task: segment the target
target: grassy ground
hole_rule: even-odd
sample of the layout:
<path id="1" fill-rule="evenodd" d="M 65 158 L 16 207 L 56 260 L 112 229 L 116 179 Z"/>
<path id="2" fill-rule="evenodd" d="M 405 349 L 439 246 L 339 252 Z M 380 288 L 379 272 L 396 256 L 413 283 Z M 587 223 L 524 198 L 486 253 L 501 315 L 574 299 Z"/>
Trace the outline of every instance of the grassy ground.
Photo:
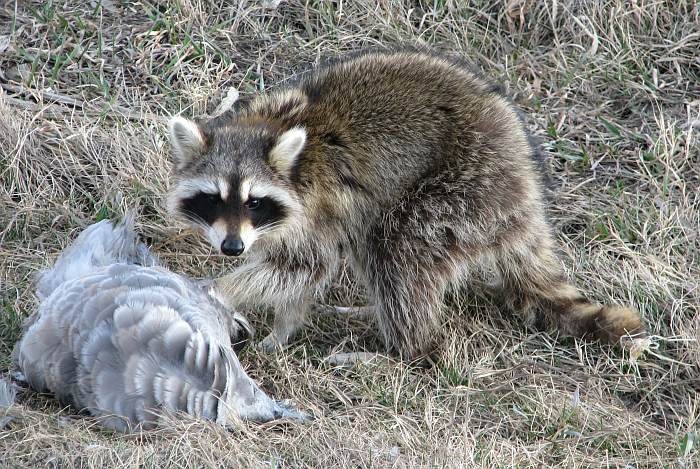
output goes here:
<path id="1" fill-rule="evenodd" d="M 432 369 L 417 369 L 396 361 L 341 370 L 321 361 L 330 351 L 379 349 L 372 325 L 349 319 L 318 318 L 290 350 L 271 357 L 250 349 L 242 354 L 242 362 L 273 396 L 291 399 L 318 417 L 313 423 L 250 425 L 232 432 L 186 419 L 144 435 L 117 435 L 98 430 L 92 420 L 59 408 L 53 399 L 24 390 L 17 404 L 5 412 L 15 420 L 0 431 L 0 467 L 303 467 L 699 467 L 700 315 L 700 6 L 695 1 L 445 0 L 406 2 L 383 0 L 234 1 L 8 0 L 0 5 L 0 367 L 5 370 L 22 319 L 35 308 L 31 278 L 87 224 L 137 205 L 141 208 L 140 228 L 151 246 L 172 269 L 204 277 L 224 272 L 230 265 L 166 216 L 161 204 L 169 170 L 167 141 L 162 117 L 182 110 L 197 117 L 212 112 L 227 88 L 234 87 L 244 96 L 270 89 L 323 58 L 369 46 L 423 43 L 470 59 L 503 84 L 529 117 L 531 130 L 542 139 L 552 186 L 552 216 L 560 234 L 565 261 L 578 285 L 598 300 L 630 303 L 640 310 L 659 347 L 636 362 L 616 349 L 531 331 L 481 297 L 464 296 L 451 300 L 450 338 Z M 358 294 L 345 276 L 325 300 L 347 305 Z M 253 313 L 260 338 L 267 332 L 267 316 Z"/>

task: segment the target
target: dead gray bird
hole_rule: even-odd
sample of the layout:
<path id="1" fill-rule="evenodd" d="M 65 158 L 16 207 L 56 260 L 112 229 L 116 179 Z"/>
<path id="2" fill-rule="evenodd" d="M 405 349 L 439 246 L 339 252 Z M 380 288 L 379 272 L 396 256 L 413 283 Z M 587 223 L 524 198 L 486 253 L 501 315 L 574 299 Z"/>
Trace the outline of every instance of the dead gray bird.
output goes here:
<path id="1" fill-rule="evenodd" d="M 194 281 L 164 269 L 138 239 L 133 228 L 133 217 L 129 216 L 118 226 L 107 220 L 90 225 L 61 255 L 53 267 L 40 274 L 37 291 L 40 304 L 38 310 L 28 319 L 23 336 L 15 347 L 12 359 L 31 387 L 39 391 L 52 391 L 62 403 L 89 411 L 92 415 L 102 417 L 106 426 L 123 432 L 137 425 L 145 429 L 155 426 L 162 413 L 185 412 L 226 425 L 238 420 L 267 421 L 278 418 L 305 419 L 305 415 L 270 399 L 246 373 L 237 358 L 232 343 L 241 344 L 251 336 L 252 330 L 245 318 L 237 313 L 230 314 L 214 291 Z"/>

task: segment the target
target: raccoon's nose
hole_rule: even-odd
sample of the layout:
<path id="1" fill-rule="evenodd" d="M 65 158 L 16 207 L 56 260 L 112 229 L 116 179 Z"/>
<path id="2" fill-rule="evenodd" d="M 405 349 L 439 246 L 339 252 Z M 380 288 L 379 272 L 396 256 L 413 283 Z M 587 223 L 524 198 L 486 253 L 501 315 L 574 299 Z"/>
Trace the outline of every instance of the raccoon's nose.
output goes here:
<path id="1" fill-rule="evenodd" d="M 228 256 L 238 256 L 244 252 L 245 246 L 241 239 L 227 238 L 221 243 L 221 252 Z"/>

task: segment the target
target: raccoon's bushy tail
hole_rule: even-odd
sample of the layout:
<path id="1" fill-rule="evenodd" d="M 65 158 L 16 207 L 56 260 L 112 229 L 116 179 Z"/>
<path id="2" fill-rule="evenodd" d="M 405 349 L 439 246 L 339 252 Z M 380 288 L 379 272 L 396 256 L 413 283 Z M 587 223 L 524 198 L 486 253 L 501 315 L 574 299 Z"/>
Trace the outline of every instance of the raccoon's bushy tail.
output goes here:
<path id="1" fill-rule="evenodd" d="M 638 338 L 646 336 L 645 330 L 638 313 L 628 307 L 616 305 L 602 305 L 590 301 L 573 286 L 565 282 L 554 284 L 543 292 L 540 298 L 540 305 L 549 315 L 550 323 L 567 335 L 591 337 L 605 343 L 616 344 L 625 337 Z"/>
<path id="2" fill-rule="evenodd" d="M 119 224 L 109 220 L 103 220 L 87 227 L 70 246 L 63 251 L 52 267 L 40 273 L 37 283 L 37 296 L 41 299 L 48 297 L 59 285 L 66 281 L 84 276 L 101 267 L 112 264 L 119 263 L 136 264 L 148 266 L 157 265 L 157 260 L 143 243 L 139 241 L 134 229 L 135 213 L 130 211 Z"/>
<path id="3" fill-rule="evenodd" d="M 528 319 L 544 320 L 545 325 L 552 326 L 567 335 L 593 338 L 609 344 L 617 344 L 622 339 L 628 337 L 646 337 L 645 329 L 638 313 L 624 306 L 596 304 L 588 299 L 567 281 L 560 262 L 551 248 L 553 241 L 544 233 L 530 249 L 522 244 L 509 250 L 500 258 L 500 266 L 506 290 L 506 296 L 512 308 L 525 315 Z M 531 314 L 538 309 L 542 316 L 538 317 Z"/>

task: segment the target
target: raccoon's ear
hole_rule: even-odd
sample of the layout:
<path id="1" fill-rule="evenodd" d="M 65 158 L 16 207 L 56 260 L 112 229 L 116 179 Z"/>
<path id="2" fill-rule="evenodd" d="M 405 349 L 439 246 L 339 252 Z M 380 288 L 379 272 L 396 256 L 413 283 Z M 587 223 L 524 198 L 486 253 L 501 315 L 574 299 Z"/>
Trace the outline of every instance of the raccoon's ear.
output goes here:
<path id="1" fill-rule="evenodd" d="M 306 142 L 307 135 L 305 129 L 300 127 L 295 127 L 286 131 L 279 136 L 275 145 L 270 152 L 269 158 L 270 164 L 282 174 L 288 175 L 302 150 Z"/>
<path id="2" fill-rule="evenodd" d="M 196 123 L 180 116 L 175 116 L 169 122 L 169 130 L 171 145 L 172 145 L 177 167 L 181 168 L 204 152 L 206 144 L 205 138 L 200 126 Z"/>

